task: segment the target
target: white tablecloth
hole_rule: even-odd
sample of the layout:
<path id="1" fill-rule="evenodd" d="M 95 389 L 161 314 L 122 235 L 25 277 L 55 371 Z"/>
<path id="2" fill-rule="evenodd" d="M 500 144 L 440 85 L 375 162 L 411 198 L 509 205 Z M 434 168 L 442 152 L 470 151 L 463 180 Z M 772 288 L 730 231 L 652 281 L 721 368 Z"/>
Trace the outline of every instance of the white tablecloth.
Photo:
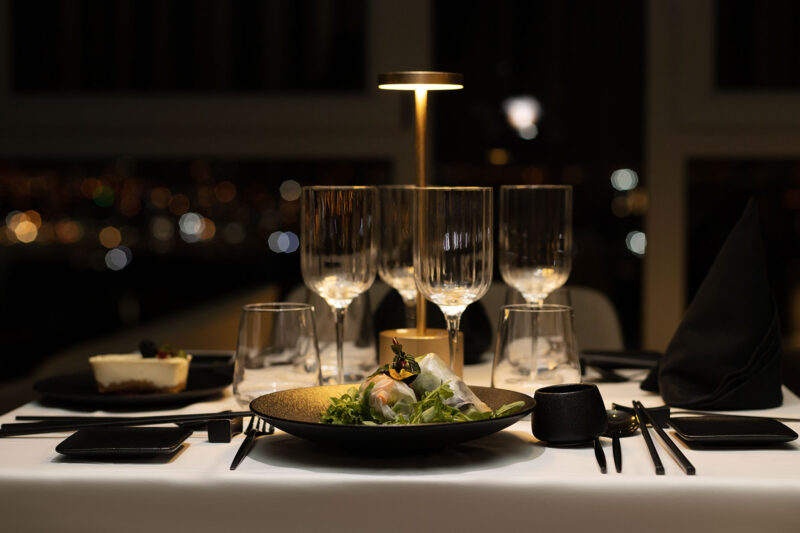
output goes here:
<path id="1" fill-rule="evenodd" d="M 406 457 L 364 457 L 307 443 L 280 432 L 258 440 L 250 454 L 234 472 L 228 469 L 242 437 L 225 444 L 209 444 L 204 433 L 195 433 L 177 454 L 166 459 L 103 463 L 69 459 L 54 452 L 67 433 L 0 439 L 0 530 L 10 532 L 38 531 L 77 532 L 221 531 L 238 528 L 242 531 L 449 531 L 560 531 L 567 530 L 615 531 L 800 531 L 800 446 L 797 442 L 761 449 L 693 450 L 676 441 L 697 468 L 697 476 L 686 476 L 655 438 L 667 475 L 657 476 L 640 435 L 622 440 L 624 473 L 614 472 L 609 439 L 603 439 L 610 468 L 607 475 L 600 474 L 591 448 L 545 448 L 531 434 L 529 421 L 522 421 L 501 433 L 426 455 Z M 661 404 L 659 397 L 640 391 L 636 382 L 600 386 L 607 405 L 641 399 L 646 406 Z M 800 400 L 786 389 L 783 407 L 755 414 L 800 417 Z M 236 407 L 228 392 L 225 398 L 184 407 L 180 412 L 207 412 Z M 0 422 L 11 422 L 17 414 L 65 414 L 69 412 L 32 403 L 0 417 Z M 487 385 L 487 367 L 467 367 L 467 382 Z M 800 433 L 800 423 L 786 424 Z"/>

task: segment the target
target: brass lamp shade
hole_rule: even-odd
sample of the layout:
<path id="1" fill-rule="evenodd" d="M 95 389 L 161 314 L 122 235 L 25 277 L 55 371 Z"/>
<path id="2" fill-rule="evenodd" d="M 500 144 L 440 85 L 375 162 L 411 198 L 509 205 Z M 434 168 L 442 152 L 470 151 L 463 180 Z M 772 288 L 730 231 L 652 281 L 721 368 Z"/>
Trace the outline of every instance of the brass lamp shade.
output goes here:
<path id="1" fill-rule="evenodd" d="M 463 88 L 463 74 L 450 72 L 426 71 L 402 71 L 385 73 L 378 76 L 378 88 L 390 90 L 454 90 Z"/>

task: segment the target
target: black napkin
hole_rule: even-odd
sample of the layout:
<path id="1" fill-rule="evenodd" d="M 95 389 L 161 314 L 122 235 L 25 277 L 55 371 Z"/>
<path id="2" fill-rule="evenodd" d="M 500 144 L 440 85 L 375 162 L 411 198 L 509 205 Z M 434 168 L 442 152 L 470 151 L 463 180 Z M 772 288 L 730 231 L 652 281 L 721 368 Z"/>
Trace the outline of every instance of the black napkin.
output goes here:
<path id="1" fill-rule="evenodd" d="M 720 251 L 685 314 L 659 364 L 642 384 L 642 389 L 659 392 L 667 404 L 681 408 L 712 410 L 735 410 L 770 408 L 782 404 L 781 382 L 782 347 L 777 309 L 769 287 L 763 243 L 755 201 L 751 199 Z"/>

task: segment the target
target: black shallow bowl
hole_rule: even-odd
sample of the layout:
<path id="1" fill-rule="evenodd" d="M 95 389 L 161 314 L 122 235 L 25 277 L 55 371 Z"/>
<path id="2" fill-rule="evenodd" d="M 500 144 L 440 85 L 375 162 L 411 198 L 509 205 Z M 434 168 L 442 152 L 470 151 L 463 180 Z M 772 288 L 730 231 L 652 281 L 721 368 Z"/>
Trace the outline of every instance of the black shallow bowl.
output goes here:
<path id="1" fill-rule="evenodd" d="M 495 419 L 444 424 L 398 425 L 374 426 L 325 424 L 320 422 L 321 415 L 328 407 L 331 397 L 339 397 L 355 385 L 331 385 L 280 391 L 257 398 L 250 403 L 250 410 L 278 428 L 297 437 L 322 444 L 354 450 L 366 450 L 376 453 L 419 451 L 439 449 L 448 445 L 468 441 L 491 434 L 504 429 L 533 411 L 535 400 L 524 394 L 502 389 L 473 386 L 469 388 L 494 410 L 505 404 L 521 400 L 525 403 L 522 409 L 510 415 Z"/>

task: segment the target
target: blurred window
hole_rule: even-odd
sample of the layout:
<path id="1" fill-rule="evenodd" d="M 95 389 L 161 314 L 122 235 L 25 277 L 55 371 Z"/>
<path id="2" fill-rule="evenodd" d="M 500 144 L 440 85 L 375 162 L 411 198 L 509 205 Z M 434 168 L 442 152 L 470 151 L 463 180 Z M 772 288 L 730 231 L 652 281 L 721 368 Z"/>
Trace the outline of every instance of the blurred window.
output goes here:
<path id="1" fill-rule="evenodd" d="M 14 0 L 11 7 L 13 92 L 21 93 L 106 92 L 119 93 L 310 92 L 319 93 L 364 91 L 366 68 L 365 36 L 366 12 L 364 0 L 250 0 L 241 2 L 222 0 Z"/>
<path id="2" fill-rule="evenodd" d="M 715 70 L 717 88 L 721 90 L 800 90 L 800 3 L 792 0 L 736 0 L 738 1 L 716 1 Z"/>

